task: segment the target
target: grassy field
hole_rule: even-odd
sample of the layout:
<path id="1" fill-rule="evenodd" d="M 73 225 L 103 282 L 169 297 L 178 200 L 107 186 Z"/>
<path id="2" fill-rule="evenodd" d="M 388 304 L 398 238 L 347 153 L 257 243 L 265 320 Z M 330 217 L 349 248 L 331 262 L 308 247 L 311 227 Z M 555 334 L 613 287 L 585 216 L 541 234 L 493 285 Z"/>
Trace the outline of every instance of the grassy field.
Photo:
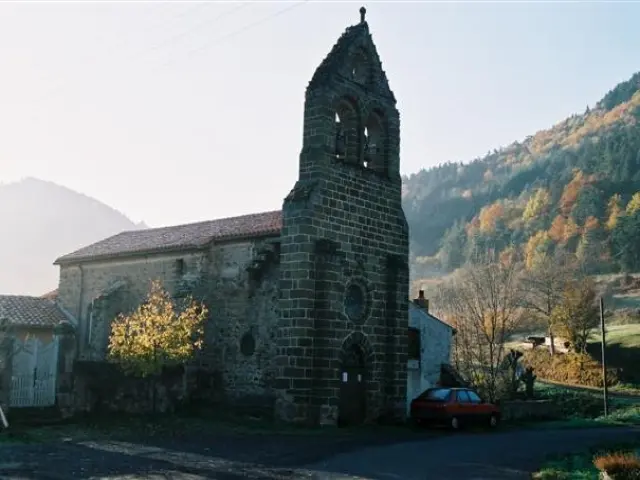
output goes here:
<path id="1" fill-rule="evenodd" d="M 640 395 L 640 323 L 616 325 L 607 326 L 606 337 L 606 358 L 608 367 L 615 369 L 619 372 L 620 384 L 610 388 L 612 392 L 635 394 Z M 588 345 L 587 350 L 591 357 L 599 363 L 601 362 L 601 340 L 599 332 L 595 330 Z M 513 348 L 521 350 L 526 347 L 523 343 L 526 333 L 513 336 L 505 346 L 509 349 Z M 539 332 L 535 332 L 530 335 L 544 335 Z"/>
<path id="2" fill-rule="evenodd" d="M 607 327 L 606 338 L 606 359 L 608 366 L 622 370 L 622 378 L 624 383 L 635 384 L 640 384 L 640 324 L 631 324 L 627 325 L 615 325 Z M 601 359 L 601 340 L 598 335 L 594 335 L 588 347 L 588 351 L 595 359 Z"/>

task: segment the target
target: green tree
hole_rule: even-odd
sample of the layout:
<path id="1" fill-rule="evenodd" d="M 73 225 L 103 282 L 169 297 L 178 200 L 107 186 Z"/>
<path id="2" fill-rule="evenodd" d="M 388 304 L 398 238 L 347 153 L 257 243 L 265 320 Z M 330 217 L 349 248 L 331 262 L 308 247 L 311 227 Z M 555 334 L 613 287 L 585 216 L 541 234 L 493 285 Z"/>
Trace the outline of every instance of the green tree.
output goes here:
<path id="1" fill-rule="evenodd" d="M 576 202 L 572 208 L 571 215 L 578 225 L 583 225 L 588 217 L 600 218 L 604 215 L 605 207 L 603 203 L 602 191 L 601 191 L 592 185 L 585 185 L 579 192 L 577 196 Z"/>
<path id="2" fill-rule="evenodd" d="M 448 229 L 442 238 L 440 252 L 439 251 L 441 266 L 447 271 L 451 271 L 463 265 L 465 260 L 465 250 L 467 241 L 467 237 L 464 225 L 461 221 L 456 221 L 451 228 Z"/>
<path id="3" fill-rule="evenodd" d="M 640 267 L 640 242 L 637 241 L 640 236 L 640 209 L 631 215 L 623 215 L 619 217 L 611 236 L 612 252 L 613 256 L 624 270 L 628 272 L 637 271 Z"/>

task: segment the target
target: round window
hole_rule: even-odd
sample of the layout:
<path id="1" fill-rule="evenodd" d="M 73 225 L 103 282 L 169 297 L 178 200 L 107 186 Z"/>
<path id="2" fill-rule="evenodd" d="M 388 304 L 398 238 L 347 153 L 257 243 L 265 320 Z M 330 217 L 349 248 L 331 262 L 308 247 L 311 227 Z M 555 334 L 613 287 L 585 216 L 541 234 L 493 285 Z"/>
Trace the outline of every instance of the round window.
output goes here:
<path id="1" fill-rule="evenodd" d="M 240 341 L 240 349 L 241 353 L 245 356 L 252 356 L 255 351 L 255 339 L 251 333 L 247 332 L 242 337 Z"/>
<path id="2" fill-rule="evenodd" d="M 353 322 L 360 322 L 364 320 L 366 309 L 366 293 L 364 289 L 360 284 L 352 283 L 347 287 L 345 297 L 345 313 Z"/>

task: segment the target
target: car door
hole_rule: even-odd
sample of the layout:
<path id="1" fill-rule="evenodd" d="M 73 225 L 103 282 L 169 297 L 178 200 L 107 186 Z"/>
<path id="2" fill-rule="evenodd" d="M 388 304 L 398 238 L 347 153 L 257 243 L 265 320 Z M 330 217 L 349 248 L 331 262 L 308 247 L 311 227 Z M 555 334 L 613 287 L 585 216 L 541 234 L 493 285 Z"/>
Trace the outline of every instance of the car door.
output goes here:
<path id="1" fill-rule="evenodd" d="M 470 404 L 470 407 L 474 410 L 474 414 L 476 417 L 483 418 L 490 414 L 491 404 L 484 403 L 479 395 L 475 392 L 469 389 L 467 392 Z"/>
<path id="2" fill-rule="evenodd" d="M 456 400 L 454 409 L 456 411 L 455 415 L 461 420 L 468 420 L 471 412 L 469 411 L 470 401 L 466 390 L 458 390 L 455 392 Z"/>

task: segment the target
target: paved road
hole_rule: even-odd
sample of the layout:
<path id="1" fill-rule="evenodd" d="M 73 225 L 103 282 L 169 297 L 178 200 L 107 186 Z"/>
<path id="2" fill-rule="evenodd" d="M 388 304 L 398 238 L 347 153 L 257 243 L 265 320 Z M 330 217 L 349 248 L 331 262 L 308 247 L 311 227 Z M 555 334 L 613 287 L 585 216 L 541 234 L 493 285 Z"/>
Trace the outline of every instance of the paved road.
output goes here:
<path id="1" fill-rule="evenodd" d="M 0 446 L 0 479 L 21 480 L 98 479 L 121 480 L 146 479 L 199 480 L 207 478 L 222 480 L 256 479 L 261 480 L 288 480 L 292 479 L 337 480 L 359 479 L 392 480 L 488 479 L 492 480 L 530 478 L 530 473 L 551 453 L 579 450 L 607 441 L 640 440 L 640 429 L 600 429 L 517 431 L 436 435 L 425 432 L 396 437 L 339 438 L 322 435 L 291 436 L 253 435 L 241 437 L 224 436 L 138 441 L 102 441 L 68 442 L 46 445 Z"/>

